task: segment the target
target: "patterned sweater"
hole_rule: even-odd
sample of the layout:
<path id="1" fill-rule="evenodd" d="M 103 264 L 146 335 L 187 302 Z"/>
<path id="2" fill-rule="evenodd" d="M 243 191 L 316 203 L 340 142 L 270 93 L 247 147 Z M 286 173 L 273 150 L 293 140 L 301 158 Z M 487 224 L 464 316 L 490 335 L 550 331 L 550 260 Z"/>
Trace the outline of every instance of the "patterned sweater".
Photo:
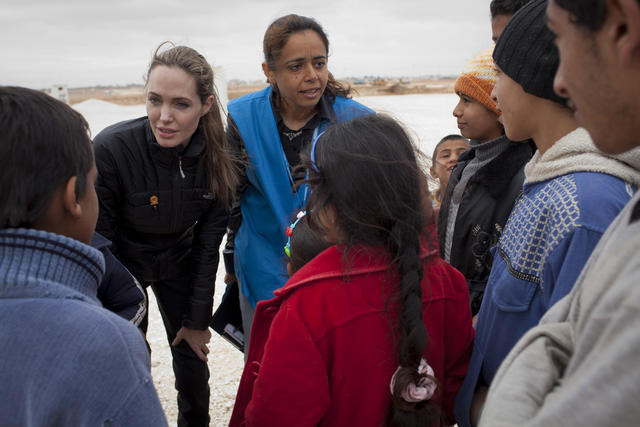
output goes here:
<path id="1" fill-rule="evenodd" d="M 605 230 L 631 198 L 637 185 L 640 180 L 640 174 L 624 162 L 597 152 L 585 130 L 578 128 L 558 141 L 543 155 L 538 152 L 525 169 L 526 177 L 522 195 L 515 206 L 498 243 L 493 249 L 494 260 L 477 322 L 473 353 L 468 372 L 456 401 L 456 418 L 460 426 L 468 425 L 468 416 L 472 396 L 477 384 L 490 384 L 500 364 L 521 336 L 536 325 L 547 310 L 570 291 L 584 265 Z"/>
<path id="2" fill-rule="evenodd" d="M 55 234 L 31 229 L 0 229 L 0 363 L 0 425 L 31 426 L 163 426 L 167 423 L 150 375 L 150 357 L 140 333 L 133 325 L 115 314 L 102 308 L 96 297 L 96 290 L 104 272 L 104 259 L 99 251 L 72 239 Z"/>

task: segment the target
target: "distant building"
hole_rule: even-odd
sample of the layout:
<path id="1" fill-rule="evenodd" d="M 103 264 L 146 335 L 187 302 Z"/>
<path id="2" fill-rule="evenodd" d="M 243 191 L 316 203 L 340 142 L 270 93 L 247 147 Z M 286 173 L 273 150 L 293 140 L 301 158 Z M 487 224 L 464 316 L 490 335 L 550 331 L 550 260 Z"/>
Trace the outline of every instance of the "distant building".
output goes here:
<path id="1" fill-rule="evenodd" d="M 53 85 L 51 88 L 51 96 L 67 104 L 69 104 L 69 95 L 67 85 L 63 85 L 57 84 L 59 85 Z"/>

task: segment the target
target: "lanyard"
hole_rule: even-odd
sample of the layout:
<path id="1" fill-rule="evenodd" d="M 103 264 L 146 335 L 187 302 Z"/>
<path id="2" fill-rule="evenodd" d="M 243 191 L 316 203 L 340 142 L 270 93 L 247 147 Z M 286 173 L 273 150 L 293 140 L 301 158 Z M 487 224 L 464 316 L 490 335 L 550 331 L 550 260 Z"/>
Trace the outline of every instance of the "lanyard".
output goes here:
<path id="1" fill-rule="evenodd" d="M 291 187 L 293 192 L 296 199 L 297 208 L 302 209 L 305 204 L 310 190 L 308 184 L 303 184 L 297 191 L 296 188 L 292 173 L 292 169 L 286 157 L 284 150 L 282 150 L 282 154 L 285 168 L 287 172 Z M 322 132 L 320 130 L 320 124 L 314 130 L 312 138 L 312 141 L 316 141 L 319 136 Z M 308 178 L 308 173 L 307 171 L 305 178 Z"/>

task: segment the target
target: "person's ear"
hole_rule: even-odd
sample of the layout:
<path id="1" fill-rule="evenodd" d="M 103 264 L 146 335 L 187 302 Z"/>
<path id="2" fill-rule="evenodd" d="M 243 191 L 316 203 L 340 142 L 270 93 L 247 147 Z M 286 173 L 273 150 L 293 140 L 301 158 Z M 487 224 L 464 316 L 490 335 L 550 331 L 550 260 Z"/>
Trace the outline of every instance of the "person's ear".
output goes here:
<path id="1" fill-rule="evenodd" d="M 77 177 L 73 176 L 67 180 L 67 182 L 63 184 L 62 200 L 64 211 L 73 217 L 78 218 L 82 216 L 82 207 L 79 202 L 76 196 L 76 191 Z"/>
<path id="2" fill-rule="evenodd" d="M 438 177 L 435 170 L 435 166 L 434 166 L 429 169 L 429 170 L 431 177 L 435 179 L 438 179 Z M 434 161 L 435 163 L 435 160 Z"/>
<path id="3" fill-rule="evenodd" d="M 637 0 L 607 0 L 607 13 L 604 26 L 610 41 L 612 42 L 615 47 L 617 55 L 623 65 L 629 65 L 634 62 L 640 60 L 640 5 Z"/>
<path id="4" fill-rule="evenodd" d="M 202 110 L 200 117 L 201 117 L 207 114 L 210 110 L 212 106 L 215 101 L 215 97 L 213 95 L 209 95 L 205 101 L 203 105 Z"/>
<path id="5" fill-rule="evenodd" d="M 270 85 L 275 85 L 275 76 L 273 71 L 271 70 L 266 62 L 262 62 L 262 69 Z"/>

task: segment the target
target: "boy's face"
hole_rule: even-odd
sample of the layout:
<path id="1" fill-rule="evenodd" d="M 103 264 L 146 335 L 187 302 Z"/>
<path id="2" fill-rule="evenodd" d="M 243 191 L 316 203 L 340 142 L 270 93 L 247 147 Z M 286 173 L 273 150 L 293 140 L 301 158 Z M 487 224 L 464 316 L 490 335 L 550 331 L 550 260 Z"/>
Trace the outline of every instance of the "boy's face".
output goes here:
<path id="1" fill-rule="evenodd" d="M 484 106 L 474 99 L 462 92 L 458 92 L 459 101 L 453 111 L 453 115 L 457 118 L 458 127 L 462 135 L 466 138 L 483 142 L 489 141 L 502 135 L 502 128 L 498 121 L 498 115 Z"/>
<path id="2" fill-rule="evenodd" d="M 567 97 L 577 122 L 589 131 L 597 147 L 607 153 L 619 153 L 629 150 L 638 144 L 640 131 L 640 122 L 636 119 L 640 113 L 640 65 L 637 57 L 626 63 L 622 57 L 621 47 L 625 36 L 640 29 L 631 27 L 637 24 L 631 20 L 624 22 L 624 12 L 618 8 L 614 14 L 609 12 L 601 29 L 594 32 L 573 23 L 570 13 L 551 0 L 547 7 L 547 17 L 549 29 L 556 35 L 555 42 L 558 48 L 560 62 L 554 83 L 554 89 L 561 96 Z M 637 13 L 640 8 L 636 2 L 627 2 Z M 608 2 L 607 7 L 612 7 Z"/>
<path id="3" fill-rule="evenodd" d="M 457 138 L 444 141 L 438 148 L 435 159 L 433 159 L 433 165 L 430 170 L 432 177 L 439 179 L 441 187 L 445 189 L 452 171 L 452 170 L 461 154 L 469 149 L 469 146 L 465 140 Z"/>
<path id="4" fill-rule="evenodd" d="M 497 15 L 493 18 L 491 20 L 492 35 L 492 39 L 495 43 L 499 37 L 510 19 L 513 15 L 509 14 L 505 15 Z"/>
<path id="5" fill-rule="evenodd" d="M 76 231 L 77 235 L 72 237 L 86 244 L 90 244 L 98 217 L 98 198 L 95 189 L 95 185 L 97 177 L 97 170 L 94 163 L 87 176 L 86 186 L 84 194 L 77 200 L 82 209 L 82 215 L 78 220 Z"/>
<path id="6" fill-rule="evenodd" d="M 535 96 L 525 92 L 520 84 L 516 82 L 498 68 L 497 79 L 496 84 L 492 92 L 492 97 L 496 102 L 498 108 L 502 113 L 500 118 L 504 128 L 506 136 L 513 141 L 522 141 L 533 137 L 530 121 L 532 114 Z"/>

